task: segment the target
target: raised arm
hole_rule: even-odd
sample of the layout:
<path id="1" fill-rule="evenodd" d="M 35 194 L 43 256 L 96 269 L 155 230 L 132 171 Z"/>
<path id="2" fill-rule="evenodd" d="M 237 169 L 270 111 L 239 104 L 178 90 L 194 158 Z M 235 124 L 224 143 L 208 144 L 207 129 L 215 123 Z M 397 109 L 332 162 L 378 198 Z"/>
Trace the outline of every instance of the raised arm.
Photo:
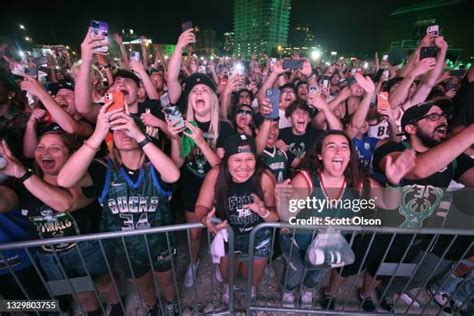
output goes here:
<path id="1" fill-rule="evenodd" d="M 119 47 L 120 53 L 120 58 L 123 65 L 127 65 L 129 64 L 128 57 L 126 50 L 121 37 L 118 33 L 116 33 L 112 35 L 115 42 L 116 42 Z"/>
<path id="2" fill-rule="evenodd" d="M 182 57 L 183 52 L 186 47 L 190 44 L 195 42 L 195 34 L 193 33 L 193 29 L 189 29 L 180 35 L 174 52 L 170 59 L 168 66 L 167 78 L 168 92 L 171 104 L 176 104 L 182 94 L 181 85 L 178 80 L 181 67 Z"/>
<path id="3" fill-rule="evenodd" d="M 322 124 L 324 129 L 329 128 L 327 129 L 343 130 L 343 125 L 340 119 L 335 116 L 334 113 L 330 110 L 329 106 L 321 96 L 315 93 L 311 92 L 312 93 L 308 93 L 308 105 L 312 106 L 319 110 L 318 114 L 312 119 L 312 126 L 319 129 Z"/>
<path id="4" fill-rule="evenodd" d="M 51 116 L 51 117 L 62 129 L 68 133 L 77 135 L 83 137 L 89 137 L 92 133 L 92 127 L 88 124 L 77 121 L 58 104 L 53 98 L 41 85 L 38 81 L 29 76 L 25 76 L 25 80 L 21 84 L 21 89 L 26 91 L 35 96 L 37 96 Z"/>
<path id="5" fill-rule="evenodd" d="M 229 116 L 229 110 L 231 105 L 232 93 L 235 91 L 237 91 L 240 84 L 240 79 L 238 74 L 235 74 L 231 77 L 230 77 L 221 96 L 220 105 L 220 109 L 221 117 L 227 119 Z"/>
<path id="6" fill-rule="evenodd" d="M 23 140 L 23 156 L 26 158 L 34 158 L 34 152 L 37 146 L 38 142 L 38 136 L 36 130 L 38 122 L 42 121 L 46 114 L 45 110 L 37 108 L 38 109 L 34 109 L 27 123 L 25 132 Z"/>
<path id="7" fill-rule="evenodd" d="M 107 41 L 101 36 L 92 37 L 91 33 L 91 29 L 90 27 L 85 38 L 81 45 L 81 56 L 82 62 L 78 70 L 75 83 L 75 100 L 76 108 L 79 113 L 90 121 L 94 123 L 99 111 L 99 107 L 92 102 L 92 91 L 91 68 L 93 60 L 93 54 L 102 54 L 97 49 L 101 47 L 107 46 Z"/>
<path id="8" fill-rule="evenodd" d="M 273 87 L 279 76 L 285 72 L 285 71 L 282 66 L 283 64 L 282 60 L 280 60 L 275 63 L 273 70 L 264 82 L 262 86 L 259 91 L 258 96 L 259 100 L 265 98 L 266 96 L 266 91 L 269 89 L 273 88 Z"/>
<path id="9" fill-rule="evenodd" d="M 145 89 L 147 95 L 149 99 L 154 100 L 159 100 L 159 96 L 158 93 L 156 89 L 151 81 L 149 76 L 145 69 L 145 66 L 140 61 L 132 60 L 129 65 L 130 69 L 132 70 L 139 75 Z"/>
<path id="10" fill-rule="evenodd" d="M 357 73 L 355 76 L 358 84 L 364 89 L 365 93 L 363 100 L 361 102 L 352 116 L 351 121 L 349 125 L 346 129 L 346 132 L 349 136 L 351 138 L 355 137 L 359 130 L 362 126 L 367 117 L 370 105 L 370 102 L 374 94 L 375 90 L 375 86 L 369 76 L 364 78 L 361 74 Z"/>
<path id="11" fill-rule="evenodd" d="M 264 120 L 260 127 L 259 128 L 258 133 L 256 137 L 256 143 L 257 155 L 261 155 L 265 149 L 268 137 L 273 121 L 269 119 L 264 119 Z"/>

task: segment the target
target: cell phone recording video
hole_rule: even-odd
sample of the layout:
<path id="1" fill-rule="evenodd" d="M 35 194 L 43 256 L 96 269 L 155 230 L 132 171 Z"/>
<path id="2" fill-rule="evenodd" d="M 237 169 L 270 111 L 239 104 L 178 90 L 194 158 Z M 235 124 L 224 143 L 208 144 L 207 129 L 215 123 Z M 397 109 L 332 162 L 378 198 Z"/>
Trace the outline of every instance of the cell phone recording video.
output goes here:
<path id="1" fill-rule="evenodd" d="M 193 28 L 192 22 L 190 21 L 185 21 L 187 22 L 183 22 L 181 25 L 182 29 L 182 32 L 184 32 L 188 30 Z"/>
<path id="2" fill-rule="evenodd" d="M 439 34 L 439 25 L 432 25 L 427 27 L 426 34 L 432 36 L 438 36 Z"/>
<path id="3" fill-rule="evenodd" d="M 437 47 L 431 46 L 427 47 L 422 47 L 420 51 L 420 60 L 426 58 L 435 58 L 437 54 Z"/>
<path id="4" fill-rule="evenodd" d="M 176 128 L 180 128 L 184 126 L 185 124 L 184 118 L 176 107 L 177 106 L 170 106 L 163 109 L 164 112 L 168 121 L 172 123 L 172 125 Z"/>
<path id="5" fill-rule="evenodd" d="M 105 102 L 107 103 L 112 102 L 112 103 L 107 109 L 107 113 L 115 110 L 120 109 L 124 110 L 125 105 L 125 101 L 124 96 L 122 92 L 115 92 L 111 93 L 106 93 L 105 96 Z"/>
<path id="6" fill-rule="evenodd" d="M 303 66 L 304 60 L 285 59 L 283 61 L 283 69 L 300 70 L 304 67 Z"/>
<path id="7" fill-rule="evenodd" d="M 130 58 L 130 60 L 139 61 L 140 61 L 140 53 L 137 51 L 132 51 Z"/>
<path id="8" fill-rule="evenodd" d="M 377 96 L 377 109 L 378 111 L 383 110 L 388 110 L 391 108 L 390 105 L 388 97 L 388 92 L 384 91 L 386 92 L 380 92 Z"/>
<path id="9" fill-rule="evenodd" d="M 108 44 L 108 23 L 106 22 L 93 20 L 89 23 L 92 29 L 92 35 L 93 37 L 98 36 L 104 36 Z M 97 50 L 104 53 L 108 53 L 108 46 L 109 45 L 97 48 Z"/>
<path id="10" fill-rule="evenodd" d="M 279 113 L 280 93 L 281 95 L 280 89 L 276 88 L 272 88 L 274 89 L 269 89 L 266 91 L 266 95 L 269 99 L 272 105 L 272 112 L 268 115 L 264 117 L 270 119 L 275 119 L 279 117 Z"/>

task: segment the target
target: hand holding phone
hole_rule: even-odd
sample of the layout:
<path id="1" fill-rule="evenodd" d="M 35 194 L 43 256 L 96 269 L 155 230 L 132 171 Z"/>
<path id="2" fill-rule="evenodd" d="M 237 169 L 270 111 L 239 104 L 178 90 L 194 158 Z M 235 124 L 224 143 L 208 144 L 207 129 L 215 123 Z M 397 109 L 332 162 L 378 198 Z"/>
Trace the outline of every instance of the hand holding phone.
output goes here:
<path id="1" fill-rule="evenodd" d="M 91 32 L 92 37 L 100 36 L 104 36 L 105 38 L 105 42 L 106 40 L 108 44 L 108 23 L 106 22 L 93 20 L 92 22 L 91 20 L 90 26 L 92 29 L 92 34 Z M 97 48 L 97 51 L 104 53 L 108 53 L 108 46 L 109 45 Z"/>
<path id="2" fill-rule="evenodd" d="M 436 58 L 437 52 L 438 51 L 437 47 L 431 46 L 427 46 L 429 47 L 422 47 L 420 50 L 420 61 L 421 59 L 430 58 Z"/>
<path id="3" fill-rule="evenodd" d="M 182 29 L 182 32 L 184 32 L 190 29 L 193 29 L 193 26 L 191 21 L 185 21 L 187 22 L 183 22 L 181 25 Z"/>
<path id="4" fill-rule="evenodd" d="M 137 51 L 132 51 L 130 58 L 130 60 L 139 61 L 140 61 L 140 53 Z"/>
<path id="5" fill-rule="evenodd" d="M 389 97 L 388 92 L 384 91 L 386 92 L 380 92 L 377 97 L 377 110 L 380 111 L 387 110 L 391 109 L 391 108 L 388 97 Z"/>
<path id="6" fill-rule="evenodd" d="M 283 69 L 300 70 L 304 67 L 303 66 L 304 60 L 300 59 L 301 60 L 288 59 L 284 59 L 283 62 Z"/>
<path id="7" fill-rule="evenodd" d="M 265 116 L 265 118 L 270 119 L 274 119 L 279 118 L 279 113 L 280 95 L 281 93 L 279 88 L 275 88 L 271 89 L 266 90 L 266 97 L 269 98 L 270 102 L 272 105 L 272 111 L 269 115 Z"/>
<path id="8" fill-rule="evenodd" d="M 184 119 L 179 111 L 180 110 L 177 110 L 176 106 L 171 106 L 164 108 L 164 112 L 168 121 L 171 123 L 174 128 L 180 128 L 185 126 L 185 122 Z"/>
<path id="9" fill-rule="evenodd" d="M 122 92 L 114 92 L 110 93 L 106 93 L 105 98 L 105 102 L 107 103 L 112 102 L 112 104 L 107 108 L 106 113 L 113 111 L 118 109 L 125 110 L 125 98 Z"/>

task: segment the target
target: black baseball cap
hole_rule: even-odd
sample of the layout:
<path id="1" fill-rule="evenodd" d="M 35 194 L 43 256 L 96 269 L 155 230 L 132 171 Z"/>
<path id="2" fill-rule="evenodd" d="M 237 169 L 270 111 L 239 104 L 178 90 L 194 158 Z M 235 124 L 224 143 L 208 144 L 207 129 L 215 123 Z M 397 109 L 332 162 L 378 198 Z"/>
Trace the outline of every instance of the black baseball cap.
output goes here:
<path id="1" fill-rule="evenodd" d="M 416 123 L 420 119 L 427 114 L 431 107 L 436 106 L 440 107 L 444 113 L 448 113 L 451 107 L 451 102 L 447 99 L 439 99 L 441 100 L 432 101 L 419 104 L 412 107 L 405 111 L 401 119 L 401 126 L 402 134 L 405 134 L 405 126 Z"/>
<path id="2" fill-rule="evenodd" d="M 137 75 L 136 75 L 132 72 L 127 70 L 119 69 L 114 74 L 114 82 L 118 77 L 132 79 L 137 85 L 138 88 L 140 85 L 140 81 Z"/>
<path id="3" fill-rule="evenodd" d="M 214 82 L 208 75 L 200 73 L 195 73 L 186 79 L 184 91 L 185 95 L 188 95 L 196 84 L 203 84 L 207 86 L 215 93 L 217 92 L 216 86 Z"/>
<path id="4" fill-rule="evenodd" d="M 65 89 L 69 90 L 74 91 L 74 85 L 70 82 L 58 82 L 56 83 L 52 83 L 48 84 L 47 89 L 48 92 L 53 96 L 55 96 L 61 89 Z"/>
<path id="5" fill-rule="evenodd" d="M 252 153 L 256 156 L 256 144 L 254 138 L 243 134 L 233 134 L 225 139 L 224 144 L 224 157 L 229 157 L 235 154 L 242 153 Z"/>

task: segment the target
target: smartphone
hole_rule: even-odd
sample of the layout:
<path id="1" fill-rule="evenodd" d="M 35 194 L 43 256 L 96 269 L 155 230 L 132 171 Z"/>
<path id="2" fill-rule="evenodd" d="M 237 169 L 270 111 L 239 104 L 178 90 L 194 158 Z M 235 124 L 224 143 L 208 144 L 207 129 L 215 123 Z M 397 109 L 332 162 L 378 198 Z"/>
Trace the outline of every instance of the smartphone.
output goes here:
<path id="1" fill-rule="evenodd" d="M 160 98 L 160 103 L 162 107 L 168 107 L 170 105 L 170 101 L 168 93 L 164 93 Z"/>
<path id="2" fill-rule="evenodd" d="M 108 108 L 106 112 L 110 112 L 114 110 L 121 109 L 123 110 L 125 105 L 124 98 L 124 96 L 122 92 L 114 92 L 112 93 L 106 93 L 105 96 L 105 103 L 108 103 L 112 101 L 112 103 Z"/>
<path id="3" fill-rule="evenodd" d="M 185 21 L 187 22 L 183 22 L 181 25 L 182 29 L 182 32 L 184 32 L 188 30 L 193 28 L 192 22 L 190 21 Z"/>
<path id="4" fill-rule="evenodd" d="M 38 68 L 36 67 L 29 67 L 25 68 L 25 74 L 34 78 L 37 78 L 38 76 Z"/>
<path id="5" fill-rule="evenodd" d="M 426 32 L 427 35 L 436 36 L 440 35 L 439 34 L 439 25 L 430 25 L 432 26 L 428 26 Z"/>
<path id="6" fill-rule="evenodd" d="M 387 69 L 383 71 L 382 76 L 382 77 L 384 81 L 388 80 L 390 75 L 390 71 Z"/>
<path id="7" fill-rule="evenodd" d="M 448 82 L 445 86 L 445 90 L 448 91 L 455 89 L 457 89 L 457 84 L 452 82 Z"/>
<path id="8" fill-rule="evenodd" d="M 310 86 L 309 87 L 309 93 L 317 94 L 318 93 L 318 89 L 317 86 L 312 85 Z"/>
<path id="9" fill-rule="evenodd" d="M 321 83 L 322 87 L 326 89 L 329 87 L 329 82 L 330 84 L 331 77 L 327 76 L 323 76 L 323 79 Z"/>
<path id="10" fill-rule="evenodd" d="M 185 124 L 184 118 L 176 107 L 177 106 L 170 106 L 163 109 L 168 121 L 172 123 L 174 127 L 179 128 L 184 126 Z"/>
<path id="11" fill-rule="evenodd" d="M 283 69 L 300 70 L 304 67 L 303 66 L 304 60 L 285 59 L 284 58 L 283 65 Z"/>
<path id="12" fill-rule="evenodd" d="M 458 70 L 451 70 L 450 73 L 451 76 L 454 76 L 458 78 L 462 78 L 465 75 L 466 71 L 467 70 L 460 69 Z"/>
<path id="13" fill-rule="evenodd" d="M 140 61 L 140 53 L 137 51 L 132 51 L 131 53 L 130 60 Z"/>
<path id="14" fill-rule="evenodd" d="M 198 72 L 204 74 L 206 74 L 206 66 L 202 65 L 201 64 L 198 68 Z"/>
<path id="15" fill-rule="evenodd" d="M 391 108 L 389 103 L 388 96 L 388 92 L 384 91 L 386 92 L 380 92 L 377 97 L 377 110 L 388 110 Z"/>
<path id="16" fill-rule="evenodd" d="M 276 88 L 272 88 L 274 89 L 267 89 L 266 94 L 266 95 L 269 99 L 272 105 L 272 112 L 268 115 L 264 117 L 272 120 L 278 118 L 279 118 L 279 114 L 280 94 L 281 94 L 280 89 Z"/>
<path id="17" fill-rule="evenodd" d="M 98 36 L 104 36 L 106 41 L 108 42 L 108 24 L 107 22 L 91 20 L 90 25 L 92 29 L 92 35 L 93 37 Z M 104 53 L 108 53 L 108 46 L 109 45 L 97 48 L 97 50 Z"/>
<path id="18" fill-rule="evenodd" d="M 387 61 L 388 60 L 388 56 L 390 55 L 386 54 L 384 55 L 383 55 L 382 59 L 383 61 Z"/>
<path id="19" fill-rule="evenodd" d="M 437 54 L 437 47 L 430 46 L 428 47 L 422 47 L 420 51 L 420 60 L 426 58 L 435 58 Z"/>

